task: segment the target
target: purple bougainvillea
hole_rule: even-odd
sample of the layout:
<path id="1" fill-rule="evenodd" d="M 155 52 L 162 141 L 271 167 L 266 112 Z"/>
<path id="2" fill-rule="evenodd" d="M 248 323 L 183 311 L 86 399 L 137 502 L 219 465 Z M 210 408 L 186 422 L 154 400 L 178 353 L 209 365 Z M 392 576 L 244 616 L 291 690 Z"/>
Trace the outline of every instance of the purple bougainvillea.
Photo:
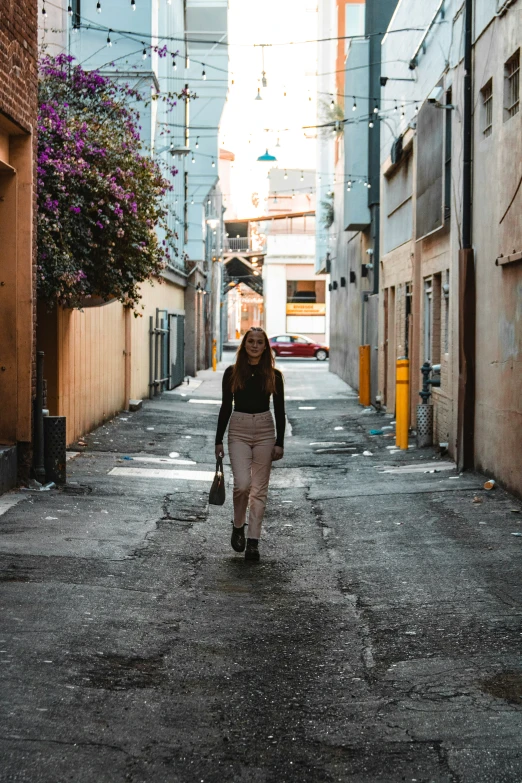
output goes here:
<path id="1" fill-rule="evenodd" d="M 139 283 L 152 276 L 159 275 L 174 255 L 173 233 L 168 229 L 165 195 L 171 186 L 158 164 L 143 148 L 138 131 L 139 114 L 133 106 L 144 97 L 137 91 L 114 81 L 96 71 L 85 71 L 69 56 L 61 55 L 54 58 L 45 56 L 40 63 L 38 138 L 38 294 L 51 305 L 78 307 L 88 297 L 116 298 L 135 309 L 139 301 Z M 156 228 L 160 228 L 166 242 L 159 241 Z"/>

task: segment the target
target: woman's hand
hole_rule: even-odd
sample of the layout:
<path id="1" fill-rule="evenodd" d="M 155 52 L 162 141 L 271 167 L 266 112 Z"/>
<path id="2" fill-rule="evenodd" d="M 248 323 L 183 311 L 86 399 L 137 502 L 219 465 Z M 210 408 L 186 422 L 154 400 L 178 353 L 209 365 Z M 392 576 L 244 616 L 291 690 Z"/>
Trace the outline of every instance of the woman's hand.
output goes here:
<path id="1" fill-rule="evenodd" d="M 283 458 L 284 454 L 284 450 L 283 447 L 282 447 L 275 445 L 272 452 L 272 461 L 277 461 Z"/>
<path id="2" fill-rule="evenodd" d="M 219 444 L 215 446 L 215 453 L 216 459 L 223 458 L 224 458 L 225 454 L 223 446 L 223 444 Z"/>

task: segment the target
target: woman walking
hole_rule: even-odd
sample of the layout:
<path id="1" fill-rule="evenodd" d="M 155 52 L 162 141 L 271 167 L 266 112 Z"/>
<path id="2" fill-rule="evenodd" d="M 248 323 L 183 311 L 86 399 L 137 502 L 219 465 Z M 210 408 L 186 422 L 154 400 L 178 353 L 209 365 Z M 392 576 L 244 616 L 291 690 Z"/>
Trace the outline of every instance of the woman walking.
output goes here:
<path id="1" fill-rule="evenodd" d="M 231 545 L 236 552 L 245 552 L 245 560 L 259 560 L 258 544 L 266 503 L 272 461 L 280 460 L 284 453 L 285 411 L 283 375 L 274 366 L 274 359 L 266 333 L 259 327 L 252 327 L 244 336 L 237 353 L 235 364 L 228 367 L 223 375 L 223 396 L 218 421 L 215 445 L 216 457 L 224 457 L 223 438 L 229 421 L 228 445 L 234 481 L 233 499 L 234 515 Z M 245 543 L 246 514 L 249 502 L 248 537 Z M 274 400 L 275 426 L 270 409 L 270 396 Z"/>

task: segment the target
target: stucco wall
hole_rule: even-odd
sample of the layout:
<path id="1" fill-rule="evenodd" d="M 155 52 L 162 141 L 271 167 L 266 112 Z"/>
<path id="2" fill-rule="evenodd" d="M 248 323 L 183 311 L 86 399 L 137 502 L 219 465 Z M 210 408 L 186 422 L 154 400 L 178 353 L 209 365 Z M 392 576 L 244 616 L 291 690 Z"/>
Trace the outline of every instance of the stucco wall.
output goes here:
<path id="1" fill-rule="evenodd" d="M 511 489 L 522 492 L 522 261 L 496 266 L 496 257 L 522 251 L 522 188 L 515 194 L 522 175 L 522 111 L 507 119 L 503 107 L 504 64 L 522 44 L 521 4 L 519 0 L 508 13 L 491 24 L 476 42 L 474 56 L 476 71 L 474 102 L 480 106 L 480 90 L 489 78 L 493 78 L 493 123 L 491 136 L 484 137 L 478 116 L 474 130 L 474 188 L 473 243 L 475 248 L 477 303 L 476 359 L 475 455 L 477 467 L 493 475 Z"/>

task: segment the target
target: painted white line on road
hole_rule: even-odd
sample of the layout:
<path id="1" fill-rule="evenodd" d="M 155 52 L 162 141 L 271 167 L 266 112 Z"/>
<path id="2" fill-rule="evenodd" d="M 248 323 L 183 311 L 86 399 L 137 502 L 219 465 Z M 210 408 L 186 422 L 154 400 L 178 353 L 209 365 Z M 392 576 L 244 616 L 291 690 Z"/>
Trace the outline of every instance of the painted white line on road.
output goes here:
<path id="1" fill-rule="evenodd" d="M 1 516 L 12 507 L 19 503 L 19 502 L 27 498 L 26 496 L 12 493 L 9 493 L 0 497 L 0 516 Z"/>
<path id="2" fill-rule="evenodd" d="M 188 400 L 189 403 L 200 404 L 222 405 L 221 404 L 221 400 L 213 400 L 203 399 L 191 398 L 192 399 Z"/>
<path id="3" fill-rule="evenodd" d="M 174 480 L 173 479 L 183 480 L 212 482 L 214 475 L 213 471 L 168 470 L 141 468 L 113 468 L 107 475 L 119 476 L 153 478 Z"/>
<path id="4" fill-rule="evenodd" d="M 138 457 L 134 456 L 128 461 L 133 461 L 147 463 L 157 464 L 180 465 L 196 465 L 197 463 L 192 460 L 188 460 L 172 458 L 148 457 Z"/>

